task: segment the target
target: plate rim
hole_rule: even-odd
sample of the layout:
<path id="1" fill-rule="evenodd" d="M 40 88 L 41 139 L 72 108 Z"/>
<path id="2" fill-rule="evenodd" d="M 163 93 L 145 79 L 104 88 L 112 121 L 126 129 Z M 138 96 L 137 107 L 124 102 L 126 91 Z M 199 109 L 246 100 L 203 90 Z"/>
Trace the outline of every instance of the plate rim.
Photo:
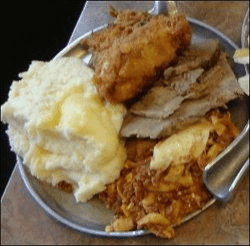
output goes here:
<path id="1" fill-rule="evenodd" d="M 249 8 L 248 8 L 245 14 L 243 21 L 241 32 L 241 44 L 242 48 L 247 48 L 249 45 L 250 44 L 246 45 L 248 44 L 244 42 L 246 42 L 246 38 L 245 36 L 247 32 L 247 30 L 245 30 L 247 26 L 247 22 L 248 24 L 248 33 L 249 31 L 249 24 L 248 20 L 249 16 Z"/>

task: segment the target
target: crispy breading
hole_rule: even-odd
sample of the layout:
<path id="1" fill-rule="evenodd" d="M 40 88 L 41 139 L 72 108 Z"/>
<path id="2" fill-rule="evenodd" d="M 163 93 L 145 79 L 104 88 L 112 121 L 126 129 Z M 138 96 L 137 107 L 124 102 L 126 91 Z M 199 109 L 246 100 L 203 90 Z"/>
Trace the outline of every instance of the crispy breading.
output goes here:
<path id="1" fill-rule="evenodd" d="M 154 16 L 148 19 L 147 14 L 143 24 L 138 25 L 139 19 L 136 24 L 132 23 L 131 33 L 119 30 L 110 28 L 111 32 L 105 32 L 106 36 L 101 34 L 102 43 L 98 46 L 94 45 L 95 34 L 91 37 L 92 42 L 84 41 L 93 49 L 94 55 L 94 59 L 93 64 L 96 74 L 93 79 L 98 89 L 100 96 L 109 101 L 116 102 L 125 102 L 142 92 L 142 90 L 152 82 L 158 72 L 165 68 L 172 61 L 176 58 L 176 52 L 181 48 L 185 47 L 191 43 L 191 29 L 185 17 L 181 15 L 171 16 L 163 16 L 165 15 Z M 95 37 L 100 41 L 100 33 Z M 114 31 L 117 30 L 118 34 Z"/>
<path id="2" fill-rule="evenodd" d="M 128 138 L 125 145 L 127 152 L 127 156 L 128 160 L 135 162 L 141 161 L 147 159 L 147 158 L 152 156 L 153 150 L 154 147 L 159 140 L 143 139 L 132 138 Z"/>
<path id="3" fill-rule="evenodd" d="M 148 12 L 128 10 L 122 11 L 118 11 L 114 9 L 110 9 L 110 14 L 116 18 L 113 24 L 104 29 L 94 33 L 89 37 L 82 41 L 82 45 L 88 46 L 94 53 L 92 61 L 93 63 L 95 59 L 99 54 L 99 53 L 108 48 L 112 47 L 113 44 L 124 38 L 133 32 L 137 30 L 137 28 L 142 26 L 146 24 L 153 16 L 147 13 Z"/>

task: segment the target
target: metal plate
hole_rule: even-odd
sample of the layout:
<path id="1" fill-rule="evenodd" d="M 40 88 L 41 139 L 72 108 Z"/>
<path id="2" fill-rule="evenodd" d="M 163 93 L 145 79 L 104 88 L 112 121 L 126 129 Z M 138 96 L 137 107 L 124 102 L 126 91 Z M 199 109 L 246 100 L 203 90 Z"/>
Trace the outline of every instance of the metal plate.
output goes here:
<path id="1" fill-rule="evenodd" d="M 241 38 L 241 42 L 242 48 L 249 48 L 249 9 L 248 9 L 245 15 L 242 27 Z M 247 71 L 249 74 L 249 64 L 246 64 Z"/>
<path id="2" fill-rule="evenodd" d="M 241 44 L 243 48 L 249 47 L 249 9 L 248 9 L 245 15 L 242 27 L 241 40 Z"/>
<path id="3" fill-rule="evenodd" d="M 77 231 L 99 236 L 112 237 L 129 237 L 140 236 L 148 234 L 149 232 L 145 230 L 138 230 L 126 232 L 121 232 L 105 233 L 105 226 L 111 223 L 114 214 L 108 209 L 95 197 L 86 203 L 76 203 L 73 194 L 67 194 L 45 183 L 40 181 L 31 175 L 27 168 L 22 163 L 21 157 L 17 156 L 17 162 L 20 175 L 32 197 L 47 214 L 59 222 Z M 236 48 L 238 48 L 233 42 L 220 32 L 210 26 L 192 18 L 187 18 L 193 30 L 193 37 L 192 42 L 195 43 L 211 38 L 215 38 L 220 41 L 222 49 L 228 53 L 230 57 L 230 61 L 237 77 L 245 75 L 246 71 L 244 66 L 239 64 L 234 64 L 232 57 Z M 245 98 L 236 100 L 228 105 L 232 115 L 233 119 L 236 125 L 242 130 L 246 124 L 249 117 L 248 98 Z M 54 59 L 64 56 L 74 56 L 82 58 L 84 62 L 88 63 L 89 55 L 80 44 L 81 40 L 92 33 L 90 32 L 79 38 L 72 43 L 60 52 Z M 183 222 L 187 221 L 197 215 L 215 202 L 214 197 L 202 209 L 195 212 L 184 218 Z M 97 31 L 98 29 L 92 30 Z"/>

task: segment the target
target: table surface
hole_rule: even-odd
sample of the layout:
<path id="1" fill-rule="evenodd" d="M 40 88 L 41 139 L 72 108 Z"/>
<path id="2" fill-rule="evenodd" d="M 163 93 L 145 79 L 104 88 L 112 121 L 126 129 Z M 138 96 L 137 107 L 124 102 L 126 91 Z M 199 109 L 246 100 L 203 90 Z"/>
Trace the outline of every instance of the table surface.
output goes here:
<path id="1" fill-rule="evenodd" d="M 7 187 L 1 201 L 1 243 L 5 245 L 9 244 L 30 245 L 48 244 L 53 245 L 64 244 L 62 245 L 103 244 L 152 244 L 156 245 L 167 244 L 214 244 L 249 245 L 249 172 L 244 178 L 235 195 L 229 202 L 225 204 L 217 202 L 198 216 L 183 224 L 177 228 L 177 237 L 171 240 L 168 240 L 149 235 L 141 237 L 120 239 L 96 237 L 89 235 L 77 232 L 60 224 L 45 214 L 43 210 L 39 208 L 30 196 L 19 176 L 17 166 L 13 172 Z M 178 2 L 178 10 L 184 13 L 188 16 L 195 18 L 209 24 L 225 34 L 240 47 L 241 26 L 246 12 L 249 7 L 248 1 L 189 1 L 187 2 Z"/>

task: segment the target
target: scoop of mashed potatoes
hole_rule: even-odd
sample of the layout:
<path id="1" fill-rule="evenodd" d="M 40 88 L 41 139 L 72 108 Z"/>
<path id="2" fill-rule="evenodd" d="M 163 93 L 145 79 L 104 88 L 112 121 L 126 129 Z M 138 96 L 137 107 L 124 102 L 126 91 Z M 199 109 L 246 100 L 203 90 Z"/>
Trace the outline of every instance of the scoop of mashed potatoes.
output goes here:
<path id="1" fill-rule="evenodd" d="M 98 96 L 97 90 L 91 80 L 94 73 L 91 69 L 85 66 L 79 58 L 67 57 L 48 62 L 33 61 L 27 72 L 19 74 L 21 81 L 14 81 L 11 87 L 8 100 L 1 108 L 1 115 L 3 123 L 9 123 L 7 132 L 12 150 L 23 158 L 23 162 L 35 177 L 55 185 L 61 181 L 65 181 L 73 185 L 75 197 L 77 201 L 85 202 L 95 194 L 105 189 L 105 185 L 112 182 L 119 177 L 124 162 L 126 158 L 126 152 L 123 145 L 118 136 L 126 109 L 120 104 L 113 105 L 107 102 L 103 102 Z"/>

